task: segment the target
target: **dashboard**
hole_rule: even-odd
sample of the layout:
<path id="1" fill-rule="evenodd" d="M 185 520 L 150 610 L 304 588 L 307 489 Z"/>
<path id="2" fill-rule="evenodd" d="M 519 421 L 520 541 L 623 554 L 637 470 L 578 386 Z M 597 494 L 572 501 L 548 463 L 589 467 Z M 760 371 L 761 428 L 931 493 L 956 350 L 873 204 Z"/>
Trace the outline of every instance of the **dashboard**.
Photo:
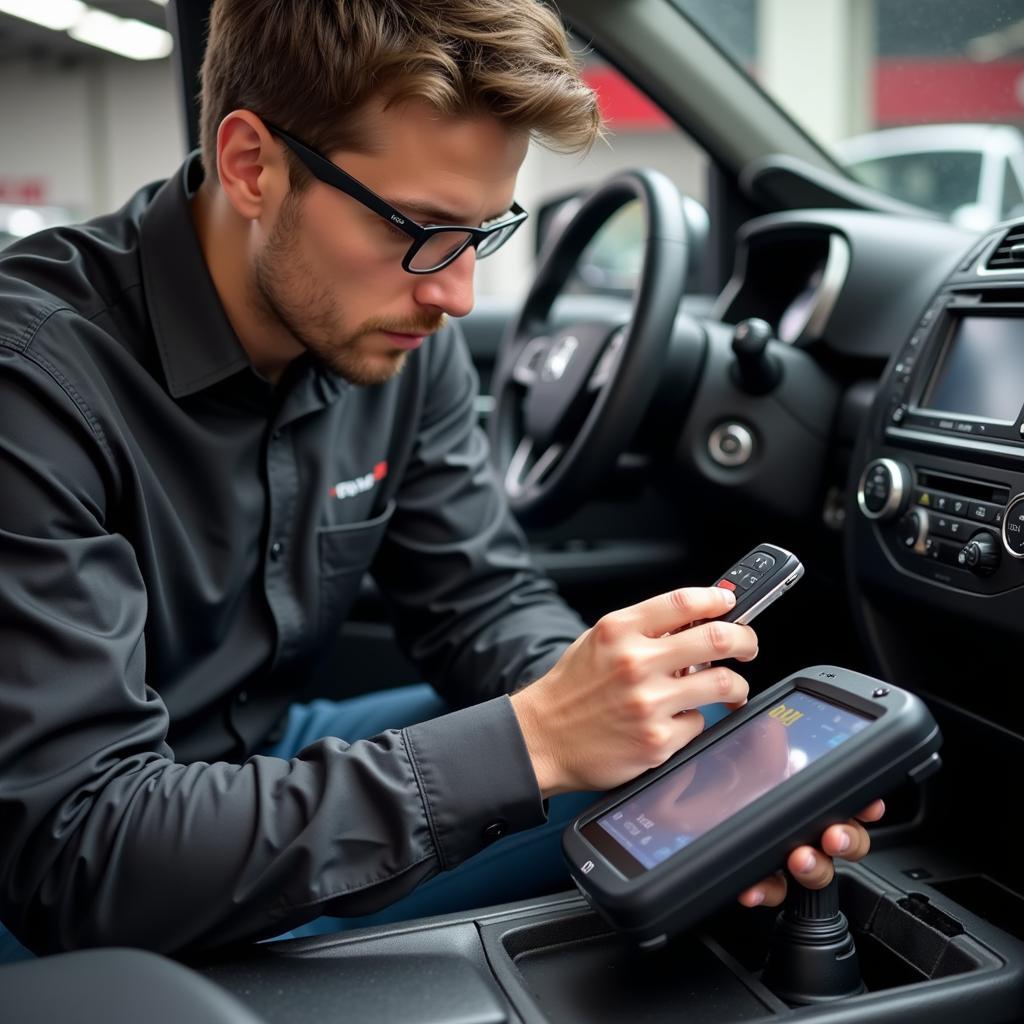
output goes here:
<path id="1" fill-rule="evenodd" d="M 712 319 L 734 325 L 751 316 L 767 320 L 776 338 L 765 351 L 784 366 L 783 382 L 768 398 L 742 394 L 715 363 L 728 364 L 728 328 L 710 354 L 685 455 L 693 472 L 724 495 L 797 522 L 821 521 L 821 493 L 832 487 L 832 529 L 841 535 L 847 596 L 858 634 L 877 674 L 998 721 L 1005 712 L 1004 687 L 962 687 L 962 681 L 1004 674 L 1015 658 L 1024 619 L 1024 225 L 1003 225 L 982 237 L 936 222 L 910 219 L 896 226 L 893 217 L 853 211 L 824 210 L 777 214 L 751 221 L 741 230 L 735 272 L 716 304 Z M 747 461 L 731 465 L 709 445 L 725 429 L 739 430 L 752 440 Z"/>

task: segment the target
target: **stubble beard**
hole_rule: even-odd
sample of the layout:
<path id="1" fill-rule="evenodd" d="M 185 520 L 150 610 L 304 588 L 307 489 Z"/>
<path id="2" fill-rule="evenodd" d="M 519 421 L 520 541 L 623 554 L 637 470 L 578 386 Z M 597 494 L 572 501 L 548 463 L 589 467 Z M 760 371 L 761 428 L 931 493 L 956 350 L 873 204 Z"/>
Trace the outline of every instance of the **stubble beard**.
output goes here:
<path id="1" fill-rule="evenodd" d="M 408 351 L 396 348 L 389 352 L 379 350 L 370 358 L 359 344 L 367 335 L 383 330 L 410 333 L 432 334 L 445 324 L 444 314 L 413 324 L 391 323 L 383 320 L 365 322 L 355 331 L 345 331 L 343 312 L 335 296 L 320 283 L 314 269 L 305 260 L 300 250 L 301 215 L 299 198 L 293 192 L 286 199 L 264 250 L 256 257 L 252 282 L 252 301 L 263 314 L 289 332 L 319 365 L 356 385 L 369 386 L 384 383 L 400 372 L 407 361 Z"/>

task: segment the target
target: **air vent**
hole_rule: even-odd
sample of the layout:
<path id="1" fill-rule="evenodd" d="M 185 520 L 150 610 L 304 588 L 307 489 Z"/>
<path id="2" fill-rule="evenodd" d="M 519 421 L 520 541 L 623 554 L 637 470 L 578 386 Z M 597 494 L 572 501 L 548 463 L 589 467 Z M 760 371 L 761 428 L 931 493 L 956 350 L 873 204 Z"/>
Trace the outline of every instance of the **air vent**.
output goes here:
<path id="1" fill-rule="evenodd" d="M 1018 224 L 1009 230 L 1001 240 L 986 264 L 986 270 L 1019 270 L 1024 269 L 1024 224 Z"/>

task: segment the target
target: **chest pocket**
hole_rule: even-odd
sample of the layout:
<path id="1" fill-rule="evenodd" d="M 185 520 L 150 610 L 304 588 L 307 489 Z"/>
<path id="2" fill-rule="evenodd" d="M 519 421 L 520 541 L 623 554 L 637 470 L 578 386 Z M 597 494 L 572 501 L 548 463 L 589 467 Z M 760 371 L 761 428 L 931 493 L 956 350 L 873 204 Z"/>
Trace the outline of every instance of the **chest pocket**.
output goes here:
<path id="1" fill-rule="evenodd" d="M 377 552 L 395 508 L 395 501 L 390 501 L 382 513 L 373 519 L 339 526 L 320 528 L 317 532 L 320 574 L 319 593 L 319 623 L 321 631 L 335 631 L 357 596 L 361 579 Z"/>

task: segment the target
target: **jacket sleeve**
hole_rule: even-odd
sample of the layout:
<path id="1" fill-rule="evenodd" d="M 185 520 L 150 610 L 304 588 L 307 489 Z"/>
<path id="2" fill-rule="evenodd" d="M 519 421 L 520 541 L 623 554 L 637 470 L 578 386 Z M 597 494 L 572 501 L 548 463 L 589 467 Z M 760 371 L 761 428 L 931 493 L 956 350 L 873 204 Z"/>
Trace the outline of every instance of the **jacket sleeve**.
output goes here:
<path id="1" fill-rule="evenodd" d="M 374 568 L 374 576 L 395 607 L 396 630 L 404 650 L 455 707 L 510 692 L 540 677 L 587 627 L 557 595 L 553 582 L 532 565 L 524 535 L 510 512 L 501 483 L 491 463 L 488 441 L 477 423 L 474 400 L 478 392 L 476 376 L 460 329 L 457 324 L 428 342 L 429 365 L 418 432 L 396 496 L 396 509 Z"/>
<path id="2" fill-rule="evenodd" d="M 290 761 L 257 756 L 242 764 L 178 763 L 167 741 L 168 712 L 159 692 L 147 684 L 145 629 L 148 595 L 130 543 L 109 526 L 116 517 L 119 466 L 87 408 L 54 368 L 0 343 L 0 767 L 0 918 L 17 938 L 38 953 L 103 944 L 176 952 L 271 936 L 323 913 L 360 914 L 387 905 L 442 868 L 453 866 L 486 845 L 485 830 L 499 820 L 509 832 L 542 822 L 544 810 L 508 698 L 495 699 L 412 728 L 348 745 L 334 738 L 314 743 Z"/>

